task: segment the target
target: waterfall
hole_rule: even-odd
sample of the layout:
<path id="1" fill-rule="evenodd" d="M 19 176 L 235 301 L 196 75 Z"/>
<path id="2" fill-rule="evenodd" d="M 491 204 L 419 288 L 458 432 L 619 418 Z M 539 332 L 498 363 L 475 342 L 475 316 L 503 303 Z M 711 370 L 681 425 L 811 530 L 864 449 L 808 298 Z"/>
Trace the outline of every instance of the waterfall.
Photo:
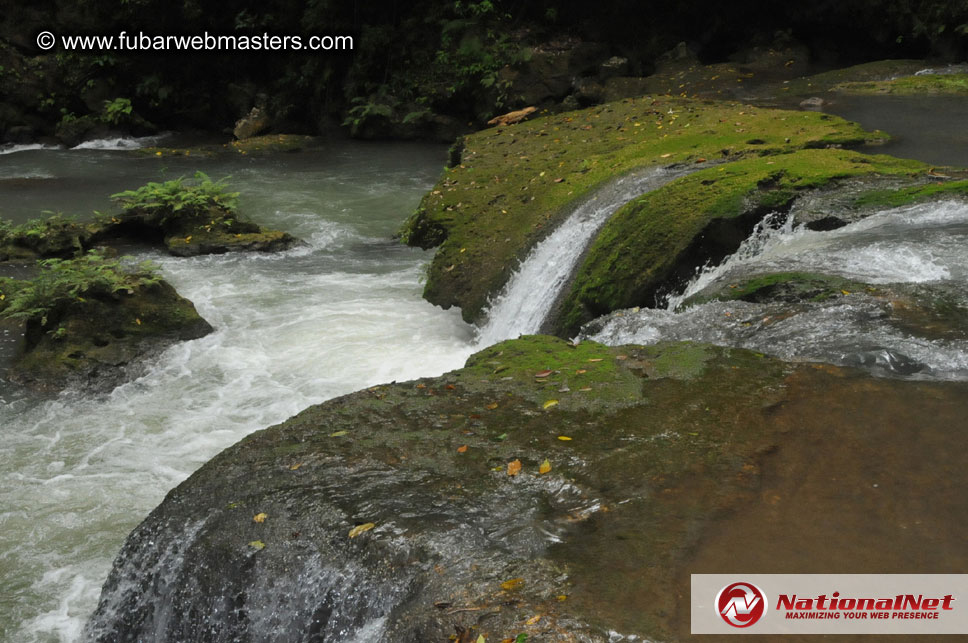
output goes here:
<path id="1" fill-rule="evenodd" d="M 637 196 L 656 189 L 689 172 L 680 168 L 654 168 L 646 171 L 627 175 L 601 189 L 578 205 L 560 226 L 534 247 L 509 280 L 502 292 L 494 299 L 488 311 L 486 323 L 480 328 L 477 340 L 479 346 L 483 347 L 524 334 L 531 334 L 539 332 L 548 315 L 572 276 L 586 249 L 607 220 L 622 206 Z"/>
<path id="2" fill-rule="evenodd" d="M 796 210 L 783 222 L 768 216 L 736 252 L 720 264 L 703 268 L 681 294 L 671 297 L 666 308 L 619 311 L 588 324 L 581 337 L 611 345 L 648 344 L 664 341 L 697 341 L 761 351 L 787 360 L 808 360 L 866 368 L 878 374 L 954 380 L 968 379 L 968 340 L 945 323 L 945 314 L 956 315 L 968 305 L 963 285 L 968 277 L 968 255 L 963 251 L 968 237 L 968 205 L 961 201 L 940 201 L 885 210 L 833 231 L 819 232 L 796 225 Z M 940 307 L 933 315 L 929 306 L 911 326 L 904 321 L 905 304 L 861 289 L 839 296 L 796 302 L 714 301 L 683 307 L 688 298 L 761 275 L 785 272 L 832 275 L 926 297 L 936 297 Z M 922 324 L 927 333 L 915 332 Z"/>

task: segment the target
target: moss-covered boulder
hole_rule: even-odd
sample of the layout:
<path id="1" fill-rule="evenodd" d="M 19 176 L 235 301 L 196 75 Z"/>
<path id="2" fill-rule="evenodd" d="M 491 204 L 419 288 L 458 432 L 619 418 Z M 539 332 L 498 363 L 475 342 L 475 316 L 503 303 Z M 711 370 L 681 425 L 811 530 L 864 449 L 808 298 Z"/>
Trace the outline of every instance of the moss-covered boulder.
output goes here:
<path id="1" fill-rule="evenodd" d="M 968 74 L 960 73 L 950 74 L 928 74 L 914 75 L 875 81 L 855 81 L 836 84 L 832 89 L 840 93 L 859 95 L 889 95 L 910 96 L 933 95 L 949 95 L 962 96 L 968 94 Z"/>
<path id="2" fill-rule="evenodd" d="M 0 219 L 0 261 L 15 260 L 20 261 L 47 258 L 69 258 L 100 246 L 129 240 L 163 246 L 174 256 L 190 256 L 241 251 L 275 252 L 285 250 L 302 242 L 286 232 L 269 229 L 247 220 L 238 212 L 237 193 L 228 191 L 223 181 L 213 181 L 199 171 L 192 180 L 178 179 L 158 183 L 154 181 L 139 188 L 112 195 L 122 205 L 122 212 L 112 215 L 97 214 L 94 221 L 83 222 L 59 214 L 14 226 Z"/>
<path id="3" fill-rule="evenodd" d="M 132 151 L 132 154 L 139 156 L 175 156 L 198 157 L 204 158 L 232 154 L 259 156 L 265 154 L 273 154 L 281 152 L 296 152 L 319 145 L 320 139 L 311 136 L 290 134 L 267 134 L 224 143 L 204 144 L 186 147 L 158 146 L 148 146 Z"/>
<path id="4" fill-rule="evenodd" d="M 237 251 L 257 251 L 270 252 L 284 250 L 298 244 L 299 240 L 287 233 L 268 229 L 242 218 L 237 211 L 237 193 L 227 191 L 223 181 L 212 181 L 205 173 L 198 172 L 192 181 L 177 179 L 161 183 L 151 182 L 140 188 L 112 195 L 123 207 L 123 213 L 102 220 L 100 230 L 96 236 L 98 240 L 121 236 L 128 236 L 163 243 L 170 253 L 179 256 L 189 256 Z"/>
<path id="5" fill-rule="evenodd" d="M 0 261 L 17 260 L 21 261 L 42 258 L 67 258 L 89 249 L 92 244 L 92 239 L 97 231 L 97 225 L 83 223 L 61 215 L 54 215 L 45 219 L 36 219 L 14 227 L 0 218 Z"/>
<path id="6" fill-rule="evenodd" d="M 35 277 L 26 280 L 0 279 L 0 318 L 21 321 L 25 337 L 18 354 L 9 368 L 9 379 L 40 389 L 53 390 L 74 384 L 102 389 L 121 381 L 142 365 L 145 357 L 175 342 L 202 337 L 213 329 L 197 312 L 191 302 L 179 296 L 169 284 L 145 267 L 131 271 L 97 253 L 91 253 L 72 260 L 50 260 L 42 262 Z"/>
<path id="7" fill-rule="evenodd" d="M 607 221 L 580 265 L 554 325 L 559 333 L 574 334 L 585 322 L 616 309 L 655 305 L 657 298 L 684 284 L 706 261 L 717 261 L 735 250 L 767 212 L 785 210 L 802 194 L 850 178 L 870 176 L 897 176 L 925 180 L 930 167 L 922 163 L 878 155 L 872 156 L 841 150 L 803 150 L 797 152 L 743 160 L 695 172 L 628 203 Z"/>
<path id="8" fill-rule="evenodd" d="M 479 321 L 488 299 L 501 288 L 520 259 L 567 216 L 571 208 L 607 182 L 636 168 L 684 163 L 701 167 L 710 161 L 762 158 L 798 149 L 848 145 L 887 138 L 883 134 L 866 132 L 855 124 L 824 114 L 755 108 L 744 104 L 645 97 L 527 121 L 513 126 L 493 128 L 467 136 L 459 163 L 447 170 L 405 226 L 401 236 L 407 243 L 426 248 L 439 246 L 428 274 L 424 297 L 442 307 L 459 306 L 466 321 Z"/>
<path id="9" fill-rule="evenodd" d="M 150 632 L 155 641 L 287 639 L 419 641 L 486 640 L 609 641 L 619 634 L 660 640 L 689 636 L 689 573 L 737 571 L 822 573 L 831 569 L 956 572 L 968 562 L 963 545 L 967 454 L 949 445 L 968 408 L 967 385 L 889 381 L 821 365 L 792 366 L 754 353 L 689 343 L 615 347 L 527 336 L 494 346 L 470 358 L 465 368 L 436 378 L 375 387 L 313 407 L 222 452 L 176 489 L 129 537 L 107 581 L 86 635 L 97 641 L 138 640 Z"/>

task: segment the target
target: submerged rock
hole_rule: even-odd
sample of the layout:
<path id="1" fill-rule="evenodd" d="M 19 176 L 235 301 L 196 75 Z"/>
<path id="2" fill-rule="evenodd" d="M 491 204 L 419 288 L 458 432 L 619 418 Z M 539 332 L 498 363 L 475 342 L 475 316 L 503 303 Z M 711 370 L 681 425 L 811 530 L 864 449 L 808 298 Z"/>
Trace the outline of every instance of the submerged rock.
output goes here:
<path id="1" fill-rule="evenodd" d="M 307 409 L 283 424 L 254 434 L 214 458 L 180 486 L 129 536 L 104 587 L 99 607 L 87 625 L 86 636 L 95 641 L 256 641 L 343 640 L 432 641 L 516 638 L 520 633 L 541 641 L 606 641 L 689 636 L 689 574 L 737 571 L 818 573 L 848 567 L 855 571 L 957 572 L 968 562 L 963 546 L 968 504 L 963 492 L 968 454 L 946 446 L 968 407 L 967 386 L 877 380 L 829 366 L 788 365 L 752 352 L 687 343 L 609 348 L 589 341 L 578 346 L 548 337 L 527 337 L 497 345 L 471 357 L 466 367 L 438 378 L 375 387 Z"/>

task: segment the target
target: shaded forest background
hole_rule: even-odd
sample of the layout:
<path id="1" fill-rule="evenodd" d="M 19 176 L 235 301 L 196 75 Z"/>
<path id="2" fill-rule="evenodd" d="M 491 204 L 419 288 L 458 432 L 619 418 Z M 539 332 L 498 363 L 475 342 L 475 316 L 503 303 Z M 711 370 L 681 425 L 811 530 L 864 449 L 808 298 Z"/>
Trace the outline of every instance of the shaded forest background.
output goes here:
<path id="1" fill-rule="evenodd" d="M 788 47 L 817 70 L 885 58 L 925 58 L 940 62 L 964 61 L 968 52 L 968 0 L 820 0 L 809 3 L 781 3 L 765 0 L 655 2 L 650 0 L 266 0 L 38 0 L 31 3 L 2 0 L 0 14 L 0 138 L 19 141 L 51 135 L 87 115 L 135 131 L 155 128 L 224 130 L 257 105 L 269 116 L 272 130 L 314 134 L 340 130 L 364 137 L 441 138 L 536 99 L 517 89 L 544 82 L 550 77 L 585 76 L 612 59 L 623 75 L 648 76 L 662 57 L 681 43 L 702 63 L 735 60 L 754 48 Z M 58 35 L 137 33 L 156 35 L 198 34 L 353 35 L 356 47 L 350 52 L 96 52 L 39 51 L 35 36 L 46 29 Z"/>

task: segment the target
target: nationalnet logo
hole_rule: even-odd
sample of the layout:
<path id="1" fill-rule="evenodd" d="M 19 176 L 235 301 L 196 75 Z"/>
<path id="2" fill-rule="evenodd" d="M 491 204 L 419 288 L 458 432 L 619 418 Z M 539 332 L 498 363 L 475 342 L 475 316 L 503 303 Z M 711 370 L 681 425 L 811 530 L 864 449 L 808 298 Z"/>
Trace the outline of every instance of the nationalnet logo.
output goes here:
<path id="1" fill-rule="evenodd" d="M 696 634 L 721 633 L 801 634 L 968 634 L 968 575 L 955 574 L 919 575 L 778 575 L 752 574 L 738 577 L 692 574 L 692 632 Z"/>
<path id="2" fill-rule="evenodd" d="M 725 586 L 721 589 L 716 598 L 716 605 L 720 615 L 729 625 L 739 628 L 744 628 L 754 625 L 768 609 L 768 603 L 764 594 L 758 587 L 749 583 L 739 582 Z"/>

